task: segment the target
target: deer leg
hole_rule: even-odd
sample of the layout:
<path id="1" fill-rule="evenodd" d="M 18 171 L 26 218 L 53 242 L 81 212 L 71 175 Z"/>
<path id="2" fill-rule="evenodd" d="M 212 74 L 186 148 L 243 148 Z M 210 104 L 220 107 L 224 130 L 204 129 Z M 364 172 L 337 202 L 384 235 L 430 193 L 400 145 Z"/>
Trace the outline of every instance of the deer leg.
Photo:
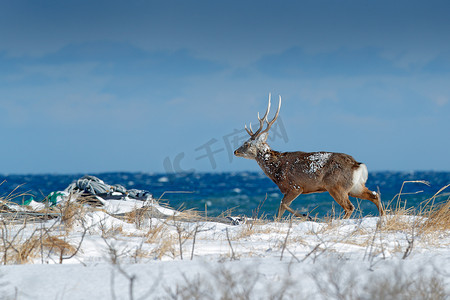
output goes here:
<path id="1" fill-rule="evenodd" d="M 347 192 L 344 191 L 338 188 L 337 189 L 333 189 L 327 190 L 330 194 L 340 206 L 344 209 L 345 213 L 344 217 L 345 219 L 350 218 L 350 217 L 354 210 L 355 209 L 353 204 L 349 200 Z"/>
<path id="2" fill-rule="evenodd" d="M 292 202 L 294 200 L 301 194 L 303 190 L 301 189 L 294 189 L 296 190 L 291 190 L 284 194 L 284 196 L 280 204 L 277 215 L 277 219 L 279 220 L 282 216 L 286 210 L 287 210 L 291 213 L 299 217 L 299 216 L 296 212 L 289 207 L 289 206 Z M 300 217 L 304 217 L 302 216 L 300 216 Z"/>
<path id="3" fill-rule="evenodd" d="M 291 213 L 295 216 L 299 218 L 305 218 L 305 217 L 309 219 L 307 220 L 311 219 L 308 215 L 300 214 L 296 211 L 293 210 L 293 209 L 286 205 L 284 205 L 284 207 L 287 211 Z"/>
<path id="4" fill-rule="evenodd" d="M 379 194 L 373 191 L 371 191 L 366 187 L 364 187 L 361 192 L 360 192 L 356 194 L 351 193 L 350 196 L 361 199 L 368 200 L 374 203 L 377 207 L 381 217 L 385 215 L 384 209 L 383 209 Z"/>

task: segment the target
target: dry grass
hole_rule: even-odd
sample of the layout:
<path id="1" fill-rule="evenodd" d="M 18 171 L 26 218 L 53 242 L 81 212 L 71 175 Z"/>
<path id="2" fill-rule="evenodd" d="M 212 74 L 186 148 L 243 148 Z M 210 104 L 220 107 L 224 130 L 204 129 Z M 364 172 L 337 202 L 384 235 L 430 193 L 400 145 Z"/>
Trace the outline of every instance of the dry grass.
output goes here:
<path id="1" fill-rule="evenodd" d="M 59 206 L 58 209 L 61 215 L 61 221 L 64 225 L 66 231 L 70 231 L 73 227 L 76 222 L 84 219 L 85 214 L 87 210 L 87 208 L 81 204 L 73 201 L 66 201 L 63 205 Z M 71 196 L 68 197 L 72 197 L 72 194 Z"/>
<path id="2" fill-rule="evenodd" d="M 145 224 L 147 222 L 145 222 L 148 218 L 146 217 L 147 215 L 152 213 L 152 212 L 150 207 L 145 207 L 141 208 L 135 209 L 125 214 L 125 215 L 122 219 L 126 222 L 131 224 L 135 224 L 137 229 L 141 229 Z"/>
<path id="3" fill-rule="evenodd" d="M 58 255 L 72 255 L 75 253 L 76 249 L 73 245 L 69 244 L 64 238 L 63 236 L 47 236 L 41 241 L 37 241 L 41 243 L 40 247 L 41 246 L 51 252 L 55 250 Z"/>
<path id="4" fill-rule="evenodd" d="M 6 257 L 5 263 L 21 264 L 29 262 L 36 257 L 39 251 L 40 243 L 40 239 L 37 237 L 32 237 L 24 242 L 18 243 L 13 247 L 14 251 L 9 251 L 10 255 Z"/>
<path id="5" fill-rule="evenodd" d="M 237 235 L 233 236 L 233 240 L 244 239 L 250 237 L 254 235 L 266 234 L 275 233 L 283 233 L 282 226 L 279 226 L 275 229 L 274 226 L 264 226 L 271 222 L 263 216 L 260 217 L 245 221 L 247 222 L 241 226 L 241 229 Z M 280 223 L 285 223 L 284 221 Z"/>
<path id="6" fill-rule="evenodd" d="M 15 188 L 8 194 L 4 197 L 0 197 L 0 202 L 7 202 L 5 203 L 11 202 L 9 203 L 15 202 L 12 200 L 19 198 L 23 198 L 26 196 L 33 196 L 27 192 L 19 192 L 19 189 L 24 185 L 22 184 L 20 185 L 19 185 Z M 4 181 L 0 182 L 0 186 L 6 181 L 5 179 Z"/>
<path id="7" fill-rule="evenodd" d="M 159 223 L 159 224 L 151 226 L 150 228 L 145 235 L 147 244 L 148 243 L 154 243 L 162 239 L 166 234 L 168 230 L 167 225 L 163 223 Z"/>
<path id="8" fill-rule="evenodd" d="M 124 232 L 123 225 L 121 224 L 112 224 L 108 225 L 101 223 L 100 226 L 102 238 L 113 238 L 126 235 Z"/>
<path id="9" fill-rule="evenodd" d="M 169 235 L 159 240 L 159 242 L 156 246 L 150 253 L 151 255 L 160 260 L 161 259 L 166 256 L 168 256 L 172 258 L 179 256 L 179 253 L 177 253 L 177 238 L 171 235 Z"/>
<path id="10" fill-rule="evenodd" d="M 436 200 L 441 193 L 450 186 L 450 184 L 440 189 L 438 192 L 429 199 L 420 204 L 418 208 L 406 208 L 405 204 L 401 205 L 400 203 L 400 196 L 398 196 L 398 201 L 395 205 L 395 209 L 390 210 L 387 217 L 383 221 L 383 230 L 388 231 L 405 231 L 415 229 L 420 234 L 435 234 L 445 230 L 450 230 L 450 196 L 446 201 L 435 204 Z"/>
<path id="11" fill-rule="evenodd" d="M 422 229 L 425 231 L 432 230 L 450 230 L 450 200 L 447 200 L 447 201 L 441 204 L 436 206 L 433 210 L 430 211 L 430 214 Z"/>
<path id="12" fill-rule="evenodd" d="M 61 263 L 64 256 L 70 256 L 74 254 L 77 249 L 66 241 L 62 236 L 54 236 L 46 234 L 41 235 L 36 232 L 26 239 L 18 239 L 13 243 L 9 243 L 9 249 L 5 249 L 5 247 L 0 247 L 0 248 L 3 253 L 2 264 L 21 264 L 28 263 L 40 256 L 48 258 L 53 254 L 59 257 L 59 262 Z"/>
<path id="13" fill-rule="evenodd" d="M 386 207 L 387 215 L 380 218 L 375 227 L 358 226 L 358 222 L 350 221 L 348 222 L 340 216 L 327 218 L 316 226 L 312 226 L 307 233 L 307 238 L 312 247 L 313 239 L 317 243 L 311 252 L 332 252 L 337 247 L 352 245 L 366 248 L 365 255 L 371 261 L 371 265 L 380 259 L 385 259 L 386 249 L 391 253 L 401 253 L 406 259 L 417 246 L 434 246 L 443 247 L 441 238 L 448 235 L 450 228 L 450 198 L 443 202 L 435 201 L 450 184 L 441 189 L 434 195 L 416 208 L 407 208 L 404 201 L 401 197 L 401 191 L 395 198 L 397 202 Z M 302 245 L 304 239 L 299 239 Z M 423 181 L 413 181 L 417 183 Z"/>
<path id="14" fill-rule="evenodd" d="M 450 230 L 450 197 L 444 202 L 434 205 L 434 202 L 438 195 L 450 186 L 450 183 L 439 190 L 427 203 L 431 203 L 429 210 L 425 210 L 423 214 L 427 219 L 423 225 L 421 229 L 425 232 L 439 230 Z"/>
<path id="15" fill-rule="evenodd" d="M 244 224 L 241 228 L 241 229 L 237 235 L 233 236 L 233 240 L 236 240 L 245 239 L 252 236 L 259 234 L 268 234 L 274 232 L 273 228 L 268 228 L 270 227 L 263 228 L 260 226 L 255 226 L 252 224 Z"/>
<path id="16" fill-rule="evenodd" d="M 410 217 L 417 217 L 417 215 L 414 208 L 406 209 L 401 208 L 391 212 L 382 220 L 382 230 L 385 232 L 406 231 L 412 228 L 410 227 L 412 226 L 416 227 L 419 220 Z"/>

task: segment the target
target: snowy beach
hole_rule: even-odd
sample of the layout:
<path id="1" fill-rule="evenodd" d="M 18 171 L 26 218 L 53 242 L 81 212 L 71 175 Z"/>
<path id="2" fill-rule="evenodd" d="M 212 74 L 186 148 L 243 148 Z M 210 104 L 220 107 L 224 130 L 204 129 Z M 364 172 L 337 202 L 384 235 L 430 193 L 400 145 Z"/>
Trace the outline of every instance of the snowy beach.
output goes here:
<path id="1" fill-rule="evenodd" d="M 426 216 L 410 216 L 407 211 L 396 211 L 383 218 L 375 217 L 313 221 L 297 219 L 286 219 L 282 221 L 243 219 L 235 220 L 234 224 L 207 219 L 194 212 L 177 212 L 154 203 L 147 203 L 133 209 L 128 205 L 125 213 L 113 213 L 101 208 L 92 208 L 72 201 L 60 208 L 60 216 L 50 220 L 16 221 L 2 220 L 2 267 L 0 271 L 1 294 L 4 299 L 269 299 L 447 299 L 450 295 L 450 231 L 448 227 L 448 203 Z M 154 217 L 156 211 L 160 217 Z"/>

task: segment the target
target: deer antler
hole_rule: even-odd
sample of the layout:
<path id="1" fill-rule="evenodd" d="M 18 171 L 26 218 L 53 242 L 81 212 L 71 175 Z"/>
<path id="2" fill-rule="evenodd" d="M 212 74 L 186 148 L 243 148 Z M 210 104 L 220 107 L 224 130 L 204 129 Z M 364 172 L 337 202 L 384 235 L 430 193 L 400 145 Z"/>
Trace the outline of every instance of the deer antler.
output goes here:
<path id="1" fill-rule="evenodd" d="M 267 120 L 267 115 L 265 118 L 267 125 L 266 129 L 264 130 L 260 133 L 258 134 L 261 134 L 269 131 L 269 130 L 278 117 L 281 106 L 281 96 L 279 96 L 279 102 L 277 110 L 273 119 L 270 121 Z M 270 105 L 270 102 L 269 103 Z"/>
<path id="2" fill-rule="evenodd" d="M 255 137 L 259 136 L 262 132 L 261 131 L 262 130 L 264 126 L 264 125 L 265 120 L 269 126 L 263 132 L 266 132 L 275 121 L 278 116 L 279 111 L 281 104 L 281 95 L 280 97 L 280 101 L 279 106 L 274 119 L 270 122 L 268 122 L 267 117 L 270 111 L 271 103 L 271 95 L 269 92 L 269 97 L 268 106 L 265 115 L 261 119 L 258 111 L 258 118 L 260 125 L 258 130 L 254 133 L 250 122 L 249 126 L 249 130 L 245 124 L 245 128 L 247 132 L 250 136 Z"/>

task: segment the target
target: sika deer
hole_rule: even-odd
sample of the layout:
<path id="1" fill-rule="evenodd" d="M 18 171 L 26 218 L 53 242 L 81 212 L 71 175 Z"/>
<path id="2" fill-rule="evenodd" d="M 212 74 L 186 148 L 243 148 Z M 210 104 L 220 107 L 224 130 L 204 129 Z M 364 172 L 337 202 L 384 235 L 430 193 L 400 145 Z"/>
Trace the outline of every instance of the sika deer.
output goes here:
<path id="1" fill-rule="evenodd" d="M 233 153 L 237 156 L 252 159 L 257 162 L 267 176 L 277 185 L 284 196 L 281 201 L 278 211 L 277 218 L 281 217 L 286 210 L 297 216 L 301 216 L 288 206 L 301 194 L 318 193 L 327 191 L 345 211 L 345 218 L 349 218 L 354 210 L 354 205 L 349 201 L 349 196 L 372 201 L 378 208 L 380 215 L 384 215 L 384 211 L 378 194 L 366 188 L 365 183 L 368 177 L 367 167 L 362 163 L 356 161 L 352 156 L 342 153 L 320 152 L 279 152 L 272 150 L 266 142 L 268 137 L 268 132 L 270 128 L 277 119 L 281 105 L 281 95 L 279 99 L 278 108 L 273 119 L 268 121 L 268 116 L 270 109 L 270 93 L 269 102 L 265 115 L 261 118 L 257 115 L 260 125 L 257 131 L 253 132 L 250 124 L 249 129 L 245 126 L 246 131 L 251 137 Z M 268 126 L 263 130 L 264 123 Z"/>

